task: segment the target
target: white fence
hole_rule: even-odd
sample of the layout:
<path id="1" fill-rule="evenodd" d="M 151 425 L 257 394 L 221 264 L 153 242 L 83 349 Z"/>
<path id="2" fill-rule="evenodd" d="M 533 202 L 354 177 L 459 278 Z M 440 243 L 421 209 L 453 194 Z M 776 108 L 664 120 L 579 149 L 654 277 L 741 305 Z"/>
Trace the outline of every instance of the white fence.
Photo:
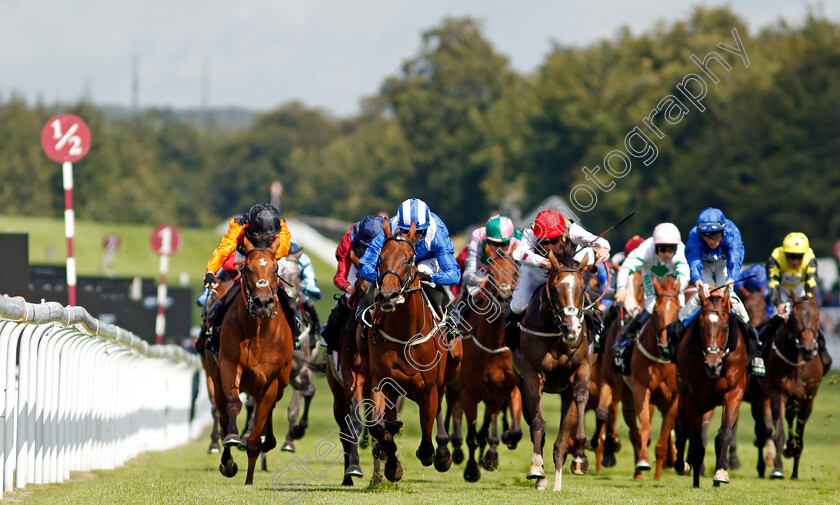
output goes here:
<path id="1" fill-rule="evenodd" d="M 70 472 L 115 468 L 144 451 L 169 449 L 197 437 L 211 422 L 209 401 L 199 359 L 176 346 L 151 346 L 132 333 L 93 318 L 81 307 L 64 307 L 54 302 L 35 304 L 1 295 L 0 302 L 0 471 L 3 480 L 0 497 L 15 486 L 22 489 L 27 483 L 57 483 L 69 478 Z M 195 419 L 190 421 L 195 379 L 199 388 L 194 407 Z"/>

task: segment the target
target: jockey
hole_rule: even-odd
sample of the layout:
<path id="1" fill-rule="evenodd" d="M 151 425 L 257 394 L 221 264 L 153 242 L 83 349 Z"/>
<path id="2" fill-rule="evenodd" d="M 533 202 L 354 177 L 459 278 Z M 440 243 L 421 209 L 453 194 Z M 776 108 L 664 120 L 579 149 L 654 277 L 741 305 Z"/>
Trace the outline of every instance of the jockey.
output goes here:
<path id="1" fill-rule="evenodd" d="M 744 248 L 739 229 L 732 221 L 726 218 L 721 210 L 712 207 L 704 209 L 699 215 L 696 226 L 691 229 L 685 249 L 690 271 L 690 279 L 697 289 L 709 296 L 709 286 L 722 286 L 726 283 L 734 284 L 733 276 L 740 272 L 744 254 Z M 741 330 L 745 337 L 750 361 L 749 367 L 752 374 L 759 377 L 764 376 L 764 362 L 760 355 L 760 345 L 757 332 L 750 322 L 749 315 L 733 287 L 730 291 L 731 310 L 740 324 Z M 673 353 L 676 349 L 684 331 L 699 311 L 701 304 L 698 292 L 686 302 L 679 315 L 680 321 L 668 326 L 672 329 L 669 338 L 669 353 L 673 361 Z"/>
<path id="2" fill-rule="evenodd" d="M 340 343 L 341 329 L 349 313 L 348 300 L 355 292 L 355 284 L 358 273 L 357 260 L 362 257 L 373 239 L 382 231 L 385 218 L 377 214 L 370 214 L 352 226 L 344 235 L 335 252 L 335 256 L 338 263 L 337 270 L 333 280 L 335 285 L 346 294 L 339 297 L 336 303 L 331 311 L 326 324 L 321 331 L 322 336 L 330 352 L 337 350 Z"/>
<path id="3" fill-rule="evenodd" d="M 426 203 L 416 198 L 411 198 L 403 202 L 399 207 L 396 215 L 390 219 L 390 228 L 394 233 L 407 234 L 413 222 L 415 223 L 416 235 L 419 239 L 415 247 L 418 276 L 426 288 L 425 292 L 442 317 L 444 308 L 450 301 L 449 291 L 443 287 L 457 284 L 462 276 L 454 255 L 454 248 L 447 227 L 437 215 L 430 211 Z M 384 232 L 380 232 L 373 240 L 359 261 L 359 276 L 373 284 L 359 304 L 356 315 L 357 320 L 372 303 L 376 292 L 378 258 L 385 241 Z"/>
<path id="4" fill-rule="evenodd" d="M 618 271 L 617 290 L 614 299 L 616 303 L 622 304 L 627 296 L 627 283 L 630 275 L 641 268 L 645 298 L 643 311 L 628 324 L 616 345 L 615 366 L 629 375 L 629 359 L 627 343 L 635 339 L 638 332 L 651 316 L 656 300 L 656 295 L 653 284 L 654 277 L 661 281 L 668 277 L 674 277 L 679 281 L 681 292 L 688 284 L 690 276 L 688 263 L 685 256 L 685 247 L 681 239 L 680 231 L 673 223 L 665 222 L 656 226 L 652 237 L 645 240 L 629 254 Z"/>
<path id="5" fill-rule="evenodd" d="M 773 250 L 765 265 L 768 279 L 771 301 L 774 308 L 772 316 L 763 330 L 762 334 L 768 342 L 772 338 L 787 319 L 791 308 L 790 291 L 796 298 L 802 298 L 807 296 L 811 299 L 815 298 L 818 278 L 817 271 L 817 264 L 814 252 L 810 247 L 808 238 L 804 233 L 794 232 L 789 234 L 784 238 L 782 246 Z M 825 374 L 831 369 L 832 360 L 827 350 L 824 336 L 821 329 L 818 329 L 817 340 L 820 357 L 823 362 Z"/>
<path id="6" fill-rule="evenodd" d="M 217 286 L 215 275 L 226 259 L 236 252 L 237 259 L 244 259 L 244 246 L 243 241 L 245 237 L 256 247 L 269 247 L 277 237 L 281 237 L 275 256 L 278 262 L 288 254 L 290 246 L 290 234 L 285 222 L 281 217 L 278 210 L 271 204 L 255 204 L 247 213 L 231 219 L 228 230 L 207 262 L 204 284 L 205 288 L 212 289 Z M 217 342 L 220 328 L 226 312 L 241 290 L 240 282 L 236 282 L 226 294 L 213 308 L 208 318 L 213 323 L 208 330 L 212 343 Z M 283 289 L 279 289 L 282 307 L 297 345 L 298 326 L 295 316 L 295 308 L 291 304 Z M 214 350 L 219 350 L 214 346 Z"/>
<path id="7" fill-rule="evenodd" d="M 765 301 L 767 305 L 767 312 L 766 316 L 768 320 L 772 316 L 773 308 L 768 288 L 768 282 L 765 265 L 759 264 L 755 264 L 747 268 L 742 268 L 738 279 L 735 284 L 736 292 L 740 295 L 746 297 L 751 293 L 760 292 L 765 295 Z"/>
<path id="8" fill-rule="evenodd" d="M 468 247 L 468 252 L 462 277 L 462 282 L 465 289 L 472 293 L 477 290 L 479 285 L 485 282 L 489 268 L 485 251 L 485 246 L 489 245 L 494 248 L 502 248 L 506 256 L 511 256 L 513 252 L 518 246 L 522 236 L 521 232 L 516 229 L 512 221 L 506 216 L 496 214 L 488 220 L 486 226 L 475 229 L 472 233 Z"/>
<path id="9" fill-rule="evenodd" d="M 523 318 L 531 298 L 536 289 L 546 282 L 551 265 L 548 255 L 550 250 L 556 249 L 563 242 L 569 242 L 581 246 L 593 245 L 595 258 L 597 262 L 609 260 L 610 243 L 603 238 L 597 237 L 575 223 L 567 222 L 557 209 L 548 209 L 540 212 L 537 216 L 534 224 L 523 232 L 523 236 L 519 246 L 513 253 L 513 258 L 521 263 L 519 280 L 513 294 L 510 306 L 503 320 L 507 345 L 512 349 L 519 349 L 519 324 Z M 591 330 L 600 325 L 600 320 L 595 322 L 592 315 L 587 314 L 587 323 Z M 585 249 L 582 253 L 589 253 Z"/>
<path id="10" fill-rule="evenodd" d="M 611 258 L 611 262 L 614 269 L 618 271 L 621 266 L 631 252 L 641 245 L 646 240 L 639 235 L 635 235 L 625 243 L 624 250 L 617 253 Z"/>

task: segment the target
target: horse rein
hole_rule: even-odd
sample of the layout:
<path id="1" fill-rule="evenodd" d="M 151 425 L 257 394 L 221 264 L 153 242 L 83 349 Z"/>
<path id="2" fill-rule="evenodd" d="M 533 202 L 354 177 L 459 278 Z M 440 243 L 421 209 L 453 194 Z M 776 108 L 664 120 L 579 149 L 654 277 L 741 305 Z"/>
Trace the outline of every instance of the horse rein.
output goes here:
<path id="1" fill-rule="evenodd" d="M 546 281 L 546 293 L 550 306 L 555 325 L 561 328 L 565 325 L 561 317 L 568 317 L 576 316 L 581 319 L 581 324 L 585 325 L 583 318 L 583 310 L 577 307 L 571 306 L 563 307 L 559 312 L 555 310 L 554 300 L 550 288 L 551 282 L 556 275 L 560 273 L 567 272 L 576 273 L 583 278 L 582 273 L 576 269 L 564 268 L 566 269 L 552 270 Z M 519 323 L 519 328 L 525 332 L 536 336 L 553 338 L 554 337 L 563 337 L 564 332 L 542 332 L 530 329 Z"/>
<path id="2" fill-rule="evenodd" d="M 384 277 L 390 274 L 395 276 L 399 281 L 401 288 L 398 294 L 401 298 L 404 293 L 412 291 L 408 288 L 418 274 L 416 250 L 415 245 L 410 241 L 400 235 L 392 235 L 384 239 L 383 245 L 390 241 L 403 242 L 409 244 L 412 248 L 412 255 L 410 269 L 410 275 L 404 279 L 394 270 L 387 270 L 377 277 L 376 286 L 379 290 Z M 379 268 L 379 262 L 377 265 L 377 271 Z"/>
<path id="3" fill-rule="evenodd" d="M 252 293 L 253 289 L 270 288 L 270 282 L 265 279 L 260 279 L 254 284 L 253 288 L 249 288 L 247 277 L 243 272 L 247 266 L 246 260 L 254 251 L 263 251 L 271 253 L 273 258 L 275 253 L 267 248 L 254 248 L 246 252 L 245 261 L 240 265 L 239 269 L 243 294 L 245 295 L 249 315 L 256 317 L 253 307 L 253 298 Z M 279 288 L 279 282 L 272 290 L 273 297 L 277 300 L 277 295 Z M 279 280 L 279 267 L 275 260 L 275 275 Z M 274 318 L 277 314 L 276 307 L 270 318 Z"/>
<path id="4" fill-rule="evenodd" d="M 648 352 L 645 348 L 641 340 L 640 334 L 636 336 L 636 340 L 642 353 L 649 359 L 664 364 L 671 364 L 671 361 L 656 357 L 651 353 Z M 654 336 L 657 342 L 659 341 L 659 334 L 663 331 L 667 329 L 667 325 L 661 328 L 657 328 L 656 318 L 651 313 L 651 323 L 654 329 Z M 678 294 L 669 294 L 656 295 L 656 299 L 663 298 L 675 298 L 680 299 Z"/>

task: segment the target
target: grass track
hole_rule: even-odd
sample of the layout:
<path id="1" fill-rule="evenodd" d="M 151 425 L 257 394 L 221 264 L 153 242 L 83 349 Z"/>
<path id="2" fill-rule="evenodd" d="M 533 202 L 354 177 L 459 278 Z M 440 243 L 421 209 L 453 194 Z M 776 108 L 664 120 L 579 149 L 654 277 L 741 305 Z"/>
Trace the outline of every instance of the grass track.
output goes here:
<path id="1" fill-rule="evenodd" d="M 719 504 L 840 503 L 840 426 L 838 422 L 840 399 L 839 375 L 835 371 L 824 380 L 807 428 L 799 481 L 758 479 L 755 469 L 756 459 L 748 404 L 743 406 L 738 440 L 742 469 L 731 473 L 731 484 L 713 488 L 710 477 L 701 478 L 701 489 L 692 489 L 690 477 L 679 477 L 671 470 L 665 470 L 661 482 L 653 482 L 651 472 L 642 483 L 632 480 L 632 453 L 623 422 L 619 426 L 624 447 L 618 454 L 618 465 L 598 475 L 593 472 L 583 477 L 571 475 L 566 464 L 562 494 L 534 491 L 532 482 L 525 479 L 531 451 L 527 436 L 515 451 L 500 450 L 500 468 L 494 472 L 483 471 L 480 482 L 468 485 L 462 478 L 464 465 L 454 465 L 447 474 L 439 474 L 431 467 L 422 467 L 413 455 L 420 439 L 416 405 L 408 401 L 400 418 L 406 422 L 404 432 L 396 438 L 405 471 L 403 482 L 370 488 L 368 484 L 372 465 L 369 450 L 362 453 L 362 466 L 366 474 L 352 489 L 340 487 L 342 465 L 326 469 L 316 460 L 315 447 L 321 440 L 338 441 L 329 431 L 336 428 L 331 414 L 331 397 L 323 377 L 319 377 L 306 438 L 297 442 L 297 454 L 281 453 L 276 450 L 269 453 L 269 472 L 257 472 L 253 488 L 243 487 L 247 459 L 244 452 L 234 451 L 241 471 L 232 479 L 225 479 L 218 471 L 219 455 L 206 455 L 207 437 L 173 450 L 143 454 L 116 471 L 72 474 L 69 484 L 30 486 L 23 490 L 7 493 L 4 503 L 94 505 L 99 503 L 205 505 L 221 504 L 248 505 L 288 503 L 323 504 L 377 504 L 574 503 L 652 503 Z M 559 420 L 559 397 L 548 395 L 543 405 L 548 427 L 546 453 L 550 455 Z M 275 411 L 276 433 L 285 435 L 287 395 Z M 295 479 L 306 484 L 305 494 L 299 495 L 300 484 L 284 494 L 275 490 Z M 301 461 L 309 459 L 309 468 L 320 480 L 308 476 L 303 466 L 297 469 L 294 457 Z M 706 467 L 714 468 L 713 441 L 706 451 Z M 554 467 L 550 462 L 545 465 L 551 489 Z M 587 434 L 593 429 L 594 414 L 587 413 Z M 273 487 L 272 476 L 286 465 L 289 470 L 277 478 Z M 716 417 L 709 437 L 713 439 L 720 422 Z M 792 460 L 784 460 L 787 475 L 792 467 Z M 654 423 L 654 436 L 658 435 L 658 414 Z"/>

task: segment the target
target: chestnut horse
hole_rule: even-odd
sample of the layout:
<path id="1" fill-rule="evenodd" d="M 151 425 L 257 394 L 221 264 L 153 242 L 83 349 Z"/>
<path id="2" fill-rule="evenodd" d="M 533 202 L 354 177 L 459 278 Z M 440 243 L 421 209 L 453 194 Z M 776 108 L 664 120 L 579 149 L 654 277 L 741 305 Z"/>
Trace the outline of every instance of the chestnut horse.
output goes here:
<path id="1" fill-rule="evenodd" d="M 651 317 L 641 329 L 631 360 L 632 389 L 635 411 L 640 423 L 639 430 L 638 447 L 634 447 L 637 458 L 635 467 L 636 477 L 641 478 L 640 472 L 650 470 L 650 465 L 647 447 L 651 438 L 651 419 L 654 405 L 663 414 L 659 440 L 655 447 L 656 465 L 654 480 L 660 480 L 662 470 L 667 454 L 673 445 L 670 439 L 671 430 L 674 426 L 678 407 L 678 392 L 675 365 L 659 356 L 659 347 L 666 346 L 665 331 L 668 324 L 676 320 L 681 307 L 679 299 L 680 283 L 670 276 L 661 283 L 654 275 L 653 282 L 656 300 Z"/>
<path id="2" fill-rule="evenodd" d="M 798 298 L 791 294 L 791 311 L 787 321 L 772 338 L 766 361 L 766 393 L 770 401 L 772 413 L 772 425 L 765 425 L 765 437 L 758 440 L 759 453 L 758 462 L 759 476 L 764 476 L 764 461 L 762 453 L 764 442 L 771 432 L 776 451 L 771 478 L 784 479 L 782 456 L 795 459 L 791 479 L 798 479 L 799 465 L 804 443 L 803 438 L 805 425 L 812 411 L 813 403 L 823 376 L 823 362 L 818 357 L 817 338 L 819 327 L 819 309 L 810 297 Z M 786 444 L 784 440 L 785 431 L 783 416 L 788 425 L 788 435 Z"/>
<path id="3" fill-rule="evenodd" d="M 490 269 L 483 285 L 472 294 L 464 294 L 468 301 L 458 305 L 470 307 L 462 310 L 470 312 L 462 321 L 461 329 L 464 343 L 461 371 L 458 376 L 459 406 L 466 415 L 468 433 L 469 460 L 463 474 L 466 481 L 475 482 L 480 479 L 480 471 L 475 456 L 475 450 L 479 447 L 479 458 L 486 470 L 495 470 L 498 466 L 497 447 L 500 441 L 497 431 L 497 420 L 499 413 L 510 407 L 512 418 L 512 428 L 501 437 L 510 449 L 514 449 L 522 436 L 521 425 L 522 401 L 512 370 L 510 350 L 505 344 L 502 316 L 508 308 L 518 276 L 518 267 L 513 259 L 501 249 L 487 244 L 485 251 Z M 477 408 L 480 401 L 485 403 L 484 422 L 480 431 L 476 432 Z M 460 409 L 456 414 L 455 431 L 452 435 L 453 439 L 460 438 Z M 488 441 L 490 446 L 485 455 L 483 450 Z M 447 403 L 450 398 L 447 390 Z"/>
<path id="4" fill-rule="evenodd" d="M 589 463 L 584 451 L 586 440 L 584 428 L 584 413 L 589 394 L 590 369 L 587 328 L 583 318 L 584 289 L 583 270 L 586 260 L 581 264 L 573 260 L 571 250 L 561 250 L 559 262 L 553 251 L 548 254 L 551 266 L 544 288 L 535 290 L 520 326 L 521 350 L 521 382 L 519 386 L 522 393 L 525 418 L 529 425 L 534 449 L 527 478 L 536 480 L 535 489 L 545 490 L 547 486 L 542 453 L 545 440 L 545 422 L 541 413 L 543 392 L 562 394 L 562 404 L 560 430 L 554 445 L 555 478 L 554 491 L 561 491 L 562 470 L 569 448 L 569 439 L 574 429 L 574 455 L 571 469 L 574 474 L 582 475 L 588 471 Z"/>
<path id="5" fill-rule="evenodd" d="M 353 477 L 362 477 L 363 473 L 360 464 L 358 449 L 361 435 L 366 428 L 363 424 L 361 409 L 365 380 L 361 369 L 362 365 L 356 342 L 356 323 L 353 315 L 361 297 L 368 290 L 369 282 L 357 277 L 354 294 L 346 302 L 349 308 L 349 315 L 344 322 L 341 332 L 340 346 L 336 357 L 332 355 L 327 357 L 327 380 L 333 396 L 333 413 L 339 428 L 339 434 L 344 450 L 344 477 L 341 485 L 353 486 Z M 358 259 L 353 255 L 353 264 L 358 266 Z"/>
<path id="6" fill-rule="evenodd" d="M 439 472 L 445 472 L 451 467 L 452 459 L 447 447 L 449 436 L 445 428 L 441 407 L 445 386 L 455 379 L 460 368 L 462 346 L 460 338 L 448 340 L 447 321 L 435 314 L 420 284 L 415 247 L 420 238 L 416 234 L 416 223 L 412 223 L 407 235 L 393 235 L 386 219 L 383 230 L 385 238 L 378 260 L 377 273 L 379 290 L 371 319 L 372 325 L 369 332 L 364 332 L 361 324 L 357 332 L 357 344 L 361 358 L 364 377 L 373 394 L 374 414 L 367 424 L 386 460 L 385 477 L 392 482 L 400 480 L 403 472 L 393 439 L 403 424 L 397 420 L 397 395 L 405 395 L 419 405 L 422 440 L 415 454 L 424 466 L 434 465 Z M 437 420 L 437 452 L 432 443 L 431 432 Z"/>
<path id="7" fill-rule="evenodd" d="M 213 377 L 220 424 L 226 432 L 220 470 L 224 476 L 233 477 L 237 472 L 237 467 L 230 453 L 230 448 L 242 444 L 237 430 L 236 419 L 242 406 L 239 396 L 240 390 L 252 395 L 257 403 L 253 427 L 247 440 L 248 468 L 245 484 L 251 486 L 257 457 L 277 445 L 272 428 L 272 412 L 276 403 L 282 396 L 284 388 L 289 384 L 293 345 L 291 329 L 283 314 L 278 297 L 278 267 L 275 255 L 281 240 L 279 236 L 268 248 L 256 247 L 245 237 L 245 259 L 238 264 L 241 275 L 241 296 L 234 300 L 223 321 L 221 328 L 218 374 Z M 211 351 L 205 350 L 206 359 L 215 359 L 214 355 L 206 356 Z M 265 427 L 265 441 L 260 439 Z"/>
<path id="8" fill-rule="evenodd" d="M 689 463 L 693 473 L 693 486 L 698 488 L 705 451 L 703 435 L 704 415 L 710 415 L 717 405 L 722 405 L 722 423 L 715 440 L 716 470 L 713 478 L 714 486 L 729 482 L 727 453 L 732 439 L 746 385 L 747 352 L 745 340 L 736 323 L 732 320 L 729 286 L 719 295 L 706 296 L 704 291 L 699 291 L 701 307 L 686 331 L 676 351 L 679 393 L 679 420 L 677 432 L 677 458 L 675 469 L 683 475 L 688 469 L 684 460 L 685 439 L 690 440 Z"/>

